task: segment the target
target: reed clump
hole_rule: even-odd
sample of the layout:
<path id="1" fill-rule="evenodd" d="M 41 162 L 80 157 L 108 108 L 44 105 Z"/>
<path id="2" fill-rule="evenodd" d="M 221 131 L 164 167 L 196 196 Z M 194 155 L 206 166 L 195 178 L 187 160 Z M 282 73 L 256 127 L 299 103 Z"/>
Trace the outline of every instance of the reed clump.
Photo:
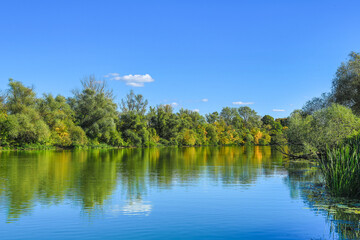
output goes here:
<path id="1" fill-rule="evenodd" d="M 326 154 L 323 154 L 319 159 L 319 164 L 324 177 L 326 187 L 330 193 L 334 196 L 341 197 L 360 198 L 360 137 L 356 136 L 343 142 L 335 147 L 331 148 L 327 148 Z"/>

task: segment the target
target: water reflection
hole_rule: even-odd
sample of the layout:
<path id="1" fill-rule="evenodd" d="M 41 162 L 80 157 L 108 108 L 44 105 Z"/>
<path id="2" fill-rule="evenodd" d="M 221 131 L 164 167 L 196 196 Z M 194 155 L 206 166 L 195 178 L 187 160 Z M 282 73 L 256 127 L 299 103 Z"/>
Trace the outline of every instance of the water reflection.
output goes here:
<path id="1" fill-rule="evenodd" d="M 72 206 L 77 206 L 81 209 L 79 214 L 94 217 L 104 214 L 109 217 L 117 217 L 126 215 L 137 216 L 150 216 L 154 210 L 153 204 L 148 198 L 152 191 L 162 191 L 182 187 L 194 187 L 199 186 L 202 180 L 213 186 L 230 187 L 246 192 L 256 185 L 259 178 L 266 179 L 280 176 L 284 184 L 288 187 L 290 196 L 294 199 L 302 199 L 308 208 L 312 210 L 314 215 L 322 214 L 330 223 L 333 234 L 343 239 L 360 239 L 359 229 L 360 215 L 359 203 L 330 198 L 319 186 L 321 182 L 321 176 L 315 164 L 304 161 L 292 162 L 283 159 L 281 154 L 270 147 L 203 147 L 201 148 L 165 148 L 69 151 L 0 152 L 0 213 L 5 213 L 7 222 L 13 222 L 30 213 L 38 206 L 50 206 L 66 204 Z"/>
<path id="2" fill-rule="evenodd" d="M 195 185 L 197 181 L 203 177 L 209 178 L 212 182 L 227 185 L 239 184 L 246 188 L 256 181 L 258 174 L 272 175 L 275 170 L 274 160 L 282 161 L 281 156 L 269 147 L 206 147 L 202 148 L 163 148 L 73 151 L 44 151 L 22 152 L 0 152 L 0 206 L 7 210 L 7 220 L 12 221 L 18 219 L 22 214 L 27 213 L 37 204 L 46 205 L 52 205 L 69 201 L 73 204 L 80 204 L 84 212 L 91 213 L 91 211 L 102 209 L 117 188 L 128 203 L 112 211 L 127 214 L 148 214 L 151 210 L 151 204 L 142 202 L 143 196 L 147 195 L 149 188 L 166 189 L 172 188 L 174 184 Z"/>
<path id="3" fill-rule="evenodd" d="M 287 186 L 289 187 L 292 198 L 299 198 L 303 199 L 306 205 L 316 214 L 321 214 L 329 221 L 331 226 L 329 232 L 334 238 L 345 239 L 360 239 L 360 201 L 343 198 L 333 198 L 325 191 L 322 185 L 323 184 L 322 177 L 319 170 L 315 165 L 316 164 L 306 161 L 299 161 L 286 164 L 286 167 L 288 174 L 284 180 Z"/>

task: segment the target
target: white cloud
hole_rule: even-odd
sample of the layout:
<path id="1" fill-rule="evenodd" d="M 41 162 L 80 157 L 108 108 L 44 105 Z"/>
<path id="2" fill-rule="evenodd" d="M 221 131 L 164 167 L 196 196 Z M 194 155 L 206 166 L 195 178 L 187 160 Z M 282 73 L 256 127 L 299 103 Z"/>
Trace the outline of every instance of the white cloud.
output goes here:
<path id="1" fill-rule="evenodd" d="M 119 76 L 119 73 L 110 73 L 104 76 L 105 77 L 115 77 Z"/>
<path id="2" fill-rule="evenodd" d="M 208 99 L 205 98 L 200 101 L 204 102 L 208 102 Z"/>
<path id="3" fill-rule="evenodd" d="M 197 109 L 193 109 L 194 112 L 199 112 L 201 110 Z"/>
<path id="4" fill-rule="evenodd" d="M 148 74 L 141 75 L 137 74 L 133 75 L 131 74 L 122 76 L 121 77 L 119 73 L 110 73 L 104 76 L 111 79 L 109 80 L 123 81 L 127 84 L 125 85 L 136 87 L 144 87 L 144 83 L 147 83 L 154 82 L 154 79 Z"/>
<path id="5" fill-rule="evenodd" d="M 283 109 L 274 109 L 271 111 L 276 112 L 285 112 L 285 110 Z"/>
<path id="6" fill-rule="evenodd" d="M 140 200 L 135 200 L 135 201 L 128 204 L 123 207 L 122 210 L 124 215 L 143 215 L 148 216 L 152 210 L 152 205 L 150 204 L 145 204 Z"/>
<path id="7" fill-rule="evenodd" d="M 232 102 L 232 104 L 237 105 L 250 105 L 255 103 L 253 102 L 245 102 L 240 101 L 236 102 Z"/>
<path id="8" fill-rule="evenodd" d="M 136 87 L 142 87 L 145 85 L 143 83 L 129 82 L 127 83 L 126 84 L 126 85 Z"/>

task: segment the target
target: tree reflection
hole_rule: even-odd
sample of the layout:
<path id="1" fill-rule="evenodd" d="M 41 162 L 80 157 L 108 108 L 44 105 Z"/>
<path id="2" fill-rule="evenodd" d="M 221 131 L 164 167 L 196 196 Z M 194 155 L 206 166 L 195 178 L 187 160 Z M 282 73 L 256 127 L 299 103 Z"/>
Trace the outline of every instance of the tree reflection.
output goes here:
<path id="1" fill-rule="evenodd" d="M 107 204 L 107 200 L 120 200 L 112 195 L 119 190 L 120 198 L 126 200 L 127 204 L 121 208 L 123 212 L 139 211 L 144 208 L 148 214 L 151 209 L 151 205 L 143 200 L 150 188 L 165 189 L 172 188 L 175 184 L 188 185 L 195 184 L 203 178 L 208 178 L 212 183 L 227 185 L 237 185 L 248 187 L 257 180 L 259 175 L 272 175 L 277 169 L 274 162 L 281 166 L 282 158 L 269 147 L 258 147 L 213 147 L 191 148 L 157 148 L 105 150 L 53 151 L 16 152 L 0 152 L 0 207 L 7 210 L 8 221 L 13 221 L 30 211 L 36 204 L 49 205 L 59 204 L 68 201 L 75 205 L 79 204 L 85 213 L 89 214 L 102 208 Z"/>
<path id="2" fill-rule="evenodd" d="M 7 220 L 11 222 L 30 212 L 38 204 L 49 206 L 69 202 L 74 205 L 79 205 L 84 213 L 90 216 L 102 211 L 109 205 L 113 214 L 146 215 L 150 214 L 152 210 L 151 202 L 147 201 L 146 197 L 152 189 L 160 190 L 169 189 L 177 185 L 185 186 L 194 185 L 205 179 L 211 184 L 246 188 L 250 188 L 257 180 L 261 176 L 267 177 L 276 174 L 284 174 L 284 182 L 289 188 L 291 197 L 300 198 L 315 212 L 324 214 L 332 225 L 331 231 L 339 235 L 341 239 L 360 239 L 359 223 L 360 219 L 360 203 L 355 201 L 351 202 L 347 200 L 330 198 L 319 186 L 321 182 L 321 176 L 315 165 L 307 161 L 287 161 L 282 159 L 282 155 L 269 147 L 212 147 L 190 148 L 160 148 L 100 150 L 58 151 L 6 152 L 0 152 L 0 210 L 6 210 Z"/>
<path id="3" fill-rule="evenodd" d="M 288 174 L 284 179 L 290 190 L 291 196 L 294 198 L 301 198 L 315 214 L 320 213 L 325 216 L 331 225 L 330 234 L 334 233 L 338 235 L 340 239 L 360 239 L 360 201 L 343 198 L 334 198 L 328 195 L 322 186 L 322 181 L 320 171 L 315 165 L 315 164 L 308 161 L 300 161 L 296 162 L 289 162 L 286 167 Z"/>

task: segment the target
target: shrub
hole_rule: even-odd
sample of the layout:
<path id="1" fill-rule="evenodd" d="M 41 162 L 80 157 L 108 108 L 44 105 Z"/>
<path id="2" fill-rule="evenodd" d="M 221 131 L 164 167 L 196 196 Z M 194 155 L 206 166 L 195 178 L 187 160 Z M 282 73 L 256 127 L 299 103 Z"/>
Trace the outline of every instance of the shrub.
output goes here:
<path id="1" fill-rule="evenodd" d="M 289 127 L 286 131 L 287 138 L 291 146 L 291 150 L 295 153 L 326 153 L 326 144 L 331 148 L 342 142 L 346 138 L 357 133 L 360 128 L 360 119 L 349 108 L 336 104 L 334 104 L 329 107 L 318 111 L 312 115 L 302 116 L 301 112 L 294 112 L 289 119 Z"/>

